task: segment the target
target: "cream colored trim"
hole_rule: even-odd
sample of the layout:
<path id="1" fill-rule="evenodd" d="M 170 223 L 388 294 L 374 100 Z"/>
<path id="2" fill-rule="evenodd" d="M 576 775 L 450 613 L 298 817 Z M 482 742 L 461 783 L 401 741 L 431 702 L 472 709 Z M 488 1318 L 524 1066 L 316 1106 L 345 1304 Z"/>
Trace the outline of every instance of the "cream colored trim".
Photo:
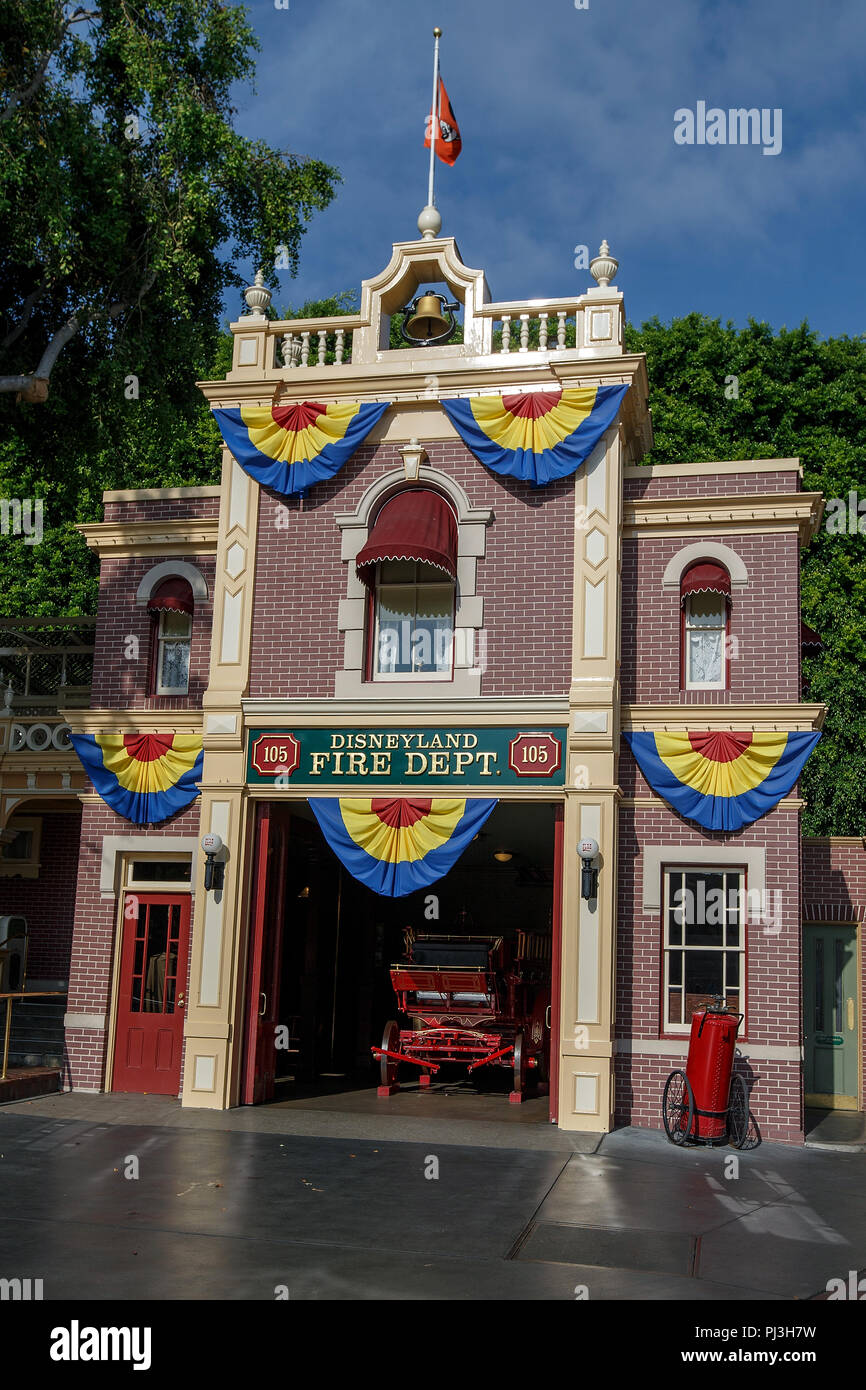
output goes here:
<path id="1" fill-rule="evenodd" d="M 154 566 L 145 574 L 140 583 L 136 595 L 136 604 L 143 605 L 148 602 L 158 584 L 165 579 L 177 577 L 186 579 L 190 584 L 194 599 L 204 601 L 208 596 L 208 586 L 203 576 L 198 568 L 183 561 L 164 561 Z"/>
<path id="2" fill-rule="evenodd" d="M 672 731 L 730 730 L 787 731 L 821 729 L 828 708 L 821 704 L 783 704 L 773 705 L 741 704 L 633 704 L 623 703 L 620 708 L 622 730 Z"/>
<path id="3" fill-rule="evenodd" d="M 174 487 L 139 489 L 105 490 L 102 495 L 103 502 L 121 502 L 205 498 L 221 496 L 221 486 Z"/>
<path id="4" fill-rule="evenodd" d="M 802 477 L 803 468 L 798 458 L 773 459 L 711 462 L 690 462 L 665 465 L 645 466 L 626 466 L 622 476 L 627 480 L 702 476 L 790 471 L 795 471 Z"/>
<path id="5" fill-rule="evenodd" d="M 741 532 L 757 527 L 764 532 L 798 529 L 802 545 L 806 544 L 817 531 L 823 511 L 823 496 L 817 493 L 769 494 L 768 495 L 641 499 L 625 499 L 623 505 L 623 533 L 628 536 L 636 533 L 654 535 L 692 535 L 708 531 Z"/>
<path id="6" fill-rule="evenodd" d="M 202 709 L 163 709 L 87 710 L 73 709 L 61 711 L 62 716 L 75 734 L 103 734 L 137 732 L 197 734 L 202 732 L 203 714 Z"/>
<path id="7" fill-rule="evenodd" d="M 685 569 L 697 561 L 706 558 L 718 561 L 728 570 L 732 587 L 746 587 L 749 581 L 747 569 L 740 556 L 732 548 L 713 541 L 703 542 L 698 541 L 681 548 L 670 560 L 665 570 L 662 581 L 663 587 L 667 590 L 679 591 Z"/>
<path id="8" fill-rule="evenodd" d="M 135 835 L 103 836 L 101 843 L 100 878 L 100 894 L 102 898 L 113 898 L 119 894 L 122 886 L 121 870 L 123 857 L 133 855 L 144 858 L 164 858 L 168 856 L 185 855 L 192 857 L 194 863 L 198 848 L 197 837 L 176 835 L 159 836 L 143 832 Z M 195 885 L 193 873 L 193 881 L 181 889 L 172 887 L 171 891 L 189 891 L 194 895 Z M 160 891 L 158 884 L 147 890 L 139 885 L 138 892 Z"/>
<path id="9" fill-rule="evenodd" d="M 348 400 L 383 401 L 403 405 L 416 401 L 429 406 L 431 395 L 430 376 L 436 378 L 435 399 L 522 388 L 551 390 L 565 380 L 571 385 L 603 385 L 626 383 L 646 372 L 644 356 L 624 354 L 589 358 L 575 348 L 559 352 L 494 354 L 470 359 L 436 358 L 430 348 L 419 351 L 414 359 L 403 362 L 388 351 L 378 363 L 287 370 L 276 368 L 263 372 L 256 368 L 249 379 L 232 379 L 196 383 L 213 407 L 229 408 L 257 404 L 264 406 L 272 404 L 277 386 L 281 386 L 280 403 L 288 404 L 310 398 L 311 391 L 322 402 Z M 394 369 L 405 364 L 405 372 Z"/>
<path id="10" fill-rule="evenodd" d="M 63 1028 L 70 1029 L 90 1030 L 100 1032 L 106 1032 L 106 1013 L 64 1013 Z"/>
<path id="11" fill-rule="evenodd" d="M 189 518 L 184 519 L 90 523 L 77 524 L 76 529 L 83 535 L 88 546 L 101 557 L 126 558 L 159 554 L 188 555 L 216 553 L 219 524 L 217 518 Z"/>
<path id="12" fill-rule="evenodd" d="M 740 847 L 715 843 L 680 845 L 674 844 L 648 845 L 644 842 L 642 846 L 642 906 L 645 914 L 661 911 L 661 884 L 662 868 L 684 865 L 698 865 L 702 867 L 745 866 L 747 875 L 747 890 L 756 889 L 763 894 L 766 882 L 766 850 L 762 847 Z"/>
<path id="13" fill-rule="evenodd" d="M 831 836 L 827 837 L 822 837 L 804 836 L 802 842 L 812 844 L 849 845 L 856 845 L 862 848 L 866 848 L 866 836 L 860 837 Z"/>
<path id="14" fill-rule="evenodd" d="M 376 728 L 380 725 L 431 725 L 458 724 L 489 726 L 517 724 L 531 726 L 553 724 L 567 727 L 569 714 L 567 699 L 552 697 L 505 697 L 465 698 L 444 696 L 440 698 L 432 697 L 409 706 L 403 699 L 387 698 L 377 702 L 375 707 L 364 711 L 364 727 Z M 242 701 L 245 726 L 290 727 L 294 725 L 309 727 L 349 727 L 358 725 L 357 702 L 353 699 L 287 699 L 278 698 L 247 698 Z"/>

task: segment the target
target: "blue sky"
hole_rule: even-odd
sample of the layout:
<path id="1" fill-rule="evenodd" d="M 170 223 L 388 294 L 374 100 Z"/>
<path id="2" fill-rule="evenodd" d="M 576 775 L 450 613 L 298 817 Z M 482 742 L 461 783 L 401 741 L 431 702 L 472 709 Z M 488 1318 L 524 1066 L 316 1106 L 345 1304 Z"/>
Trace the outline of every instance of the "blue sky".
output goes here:
<path id="1" fill-rule="evenodd" d="M 356 287 L 387 264 L 392 242 L 417 238 L 416 218 L 426 199 L 427 162 L 422 133 L 432 85 L 432 28 L 442 27 L 442 71 L 462 133 L 463 151 L 453 169 L 437 163 L 437 197 L 445 235 L 455 235 L 466 264 L 484 267 L 494 300 L 580 293 L 592 280 L 574 267 L 574 246 L 586 243 L 594 255 L 603 236 L 621 263 L 616 279 L 633 322 L 699 311 L 742 325 L 751 316 L 791 328 L 805 318 L 823 335 L 866 333 L 863 262 L 866 217 L 864 59 L 866 52 L 866 4 L 857 0 L 594 0 L 583 11 L 567 0 L 290 0 L 289 10 L 276 10 L 273 0 L 250 0 L 246 7 L 261 42 L 256 92 L 238 91 L 238 127 L 244 134 L 337 165 L 345 180 L 332 207 L 315 218 L 302 246 L 298 278 L 283 273 L 277 308 Z M 710 107 L 782 108 L 782 151 L 766 156 L 759 145 L 676 145 L 674 111 Z"/>

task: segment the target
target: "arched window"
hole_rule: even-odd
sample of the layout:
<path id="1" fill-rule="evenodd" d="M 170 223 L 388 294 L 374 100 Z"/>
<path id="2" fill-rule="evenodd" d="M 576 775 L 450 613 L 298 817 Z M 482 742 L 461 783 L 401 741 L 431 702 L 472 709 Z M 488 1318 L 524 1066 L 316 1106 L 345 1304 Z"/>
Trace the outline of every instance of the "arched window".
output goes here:
<path id="1" fill-rule="evenodd" d="M 453 675 L 457 540 L 457 521 L 447 501 L 429 488 L 407 488 L 389 499 L 381 509 L 367 541 L 356 559 L 357 573 L 368 587 L 367 657 L 366 670 L 367 680 L 450 680 Z"/>
<path id="2" fill-rule="evenodd" d="M 684 572 L 681 582 L 682 633 L 681 646 L 681 683 L 683 689 L 726 689 L 728 684 L 728 644 L 731 584 L 728 571 L 716 562 L 702 561 L 691 566 Z"/>
<path id="3" fill-rule="evenodd" d="M 194 602 L 192 588 L 187 580 L 177 575 L 166 579 L 155 588 L 147 603 L 152 623 L 151 670 L 150 693 L 157 696 L 187 695 L 189 686 L 190 651 Z"/>

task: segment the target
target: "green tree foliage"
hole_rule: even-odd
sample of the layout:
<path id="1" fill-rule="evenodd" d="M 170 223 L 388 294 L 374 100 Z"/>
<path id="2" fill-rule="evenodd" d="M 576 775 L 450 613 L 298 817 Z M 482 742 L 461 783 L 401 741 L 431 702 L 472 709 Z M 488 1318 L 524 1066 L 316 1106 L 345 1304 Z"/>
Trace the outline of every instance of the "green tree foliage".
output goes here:
<path id="1" fill-rule="evenodd" d="M 866 508 L 859 516 L 859 528 L 852 534 L 849 494 L 865 502 L 866 414 L 866 342 L 861 338 L 822 339 L 806 325 L 774 334 L 767 324 L 752 321 L 743 329 L 694 313 L 665 326 L 656 319 L 627 331 L 626 348 L 647 353 L 655 445 L 645 464 L 799 456 L 803 466 L 803 488 L 822 493 L 829 500 L 826 520 L 801 559 L 802 617 L 823 636 L 824 650 L 802 662 L 806 697 L 829 706 L 823 737 L 805 769 L 802 785 L 808 805 L 803 822 L 807 834 L 863 835 L 866 830 Z M 829 504 L 830 499 L 845 499 L 845 515 Z"/>
<path id="2" fill-rule="evenodd" d="M 226 371 L 219 321 L 225 295 L 244 286 L 237 262 L 250 258 L 264 267 L 266 283 L 277 287 L 276 263 L 294 274 L 304 231 L 313 213 L 331 202 L 339 176 L 330 166 L 242 138 L 233 128 L 232 85 L 251 80 L 257 44 L 242 7 L 211 0 L 91 0 L 88 10 L 56 0 L 0 0 L 0 223 L 4 247 L 0 263 L 0 497 L 44 498 L 45 540 L 31 547 L 12 535 L 0 536 L 0 612 L 6 614 L 93 613 L 95 568 L 73 523 L 100 519 L 102 489 L 215 482 L 219 456 L 217 431 L 194 381 Z M 32 393 L 33 377 L 51 377 L 47 391 Z M 17 402 L 13 391 L 22 387 L 37 403 Z"/>

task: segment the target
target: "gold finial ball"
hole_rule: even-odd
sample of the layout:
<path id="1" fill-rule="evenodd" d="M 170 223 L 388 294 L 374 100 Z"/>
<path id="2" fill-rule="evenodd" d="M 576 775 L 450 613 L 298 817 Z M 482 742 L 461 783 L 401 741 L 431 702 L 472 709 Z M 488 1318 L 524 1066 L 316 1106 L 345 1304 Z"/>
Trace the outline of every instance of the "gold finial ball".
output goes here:
<path id="1" fill-rule="evenodd" d="M 436 27 L 433 32 L 434 37 L 438 38 L 442 36 L 442 32 L 441 28 Z"/>

